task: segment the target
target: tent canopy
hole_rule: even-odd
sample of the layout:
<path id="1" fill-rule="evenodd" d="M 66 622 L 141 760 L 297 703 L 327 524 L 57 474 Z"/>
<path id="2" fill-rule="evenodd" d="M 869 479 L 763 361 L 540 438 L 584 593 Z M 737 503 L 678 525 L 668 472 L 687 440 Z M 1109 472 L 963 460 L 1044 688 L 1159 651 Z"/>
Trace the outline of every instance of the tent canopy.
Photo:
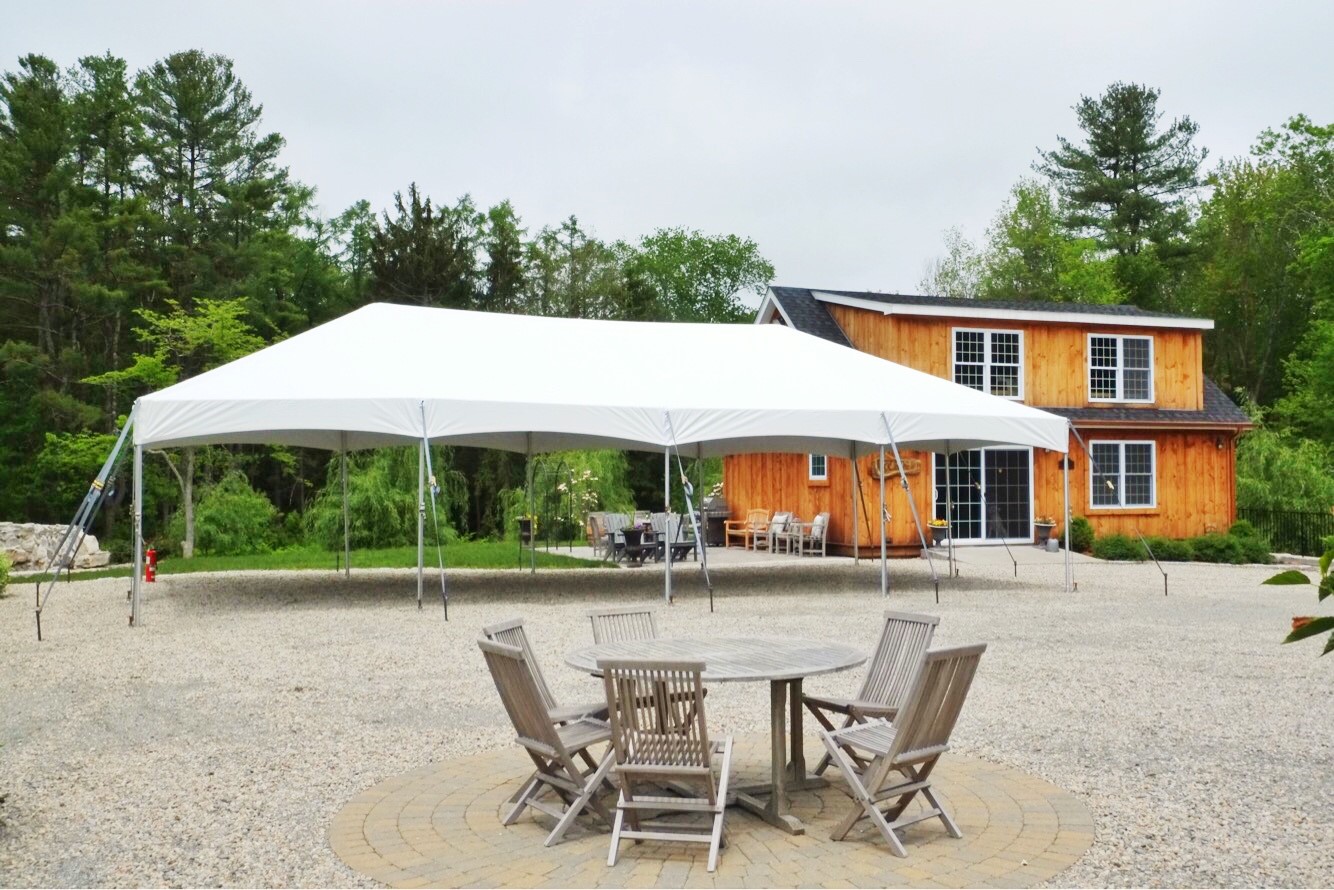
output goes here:
<path id="1" fill-rule="evenodd" d="M 421 441 L 535 452 L 594 447 L 660 451 L 670 445 L 705 455 L 750 452 L 846 452 L 850 442 L 863 452 L 894 443 L 932 451 L 1009 444 L 1067 451 L 1066 419 L 978 391 L 778 325 L 675 324 L 535 317 L 383 304 L 372 304 L 241 359 L 138 399 L 134 432 L 136 446 L 171 447 L 217 443 L 281 444 L 337 450 L 411 444 Z"/>

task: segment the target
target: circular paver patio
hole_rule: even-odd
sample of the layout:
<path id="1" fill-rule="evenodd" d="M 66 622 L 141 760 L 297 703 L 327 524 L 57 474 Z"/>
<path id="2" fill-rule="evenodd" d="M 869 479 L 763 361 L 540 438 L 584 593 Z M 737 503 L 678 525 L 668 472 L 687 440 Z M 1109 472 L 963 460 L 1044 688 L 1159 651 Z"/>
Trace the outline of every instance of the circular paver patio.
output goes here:
<path id="1" fill-rule="evenodd" d="M 832 769 L 830 788 L 791 795 L 793 813 L 808 826 L 805 836 L 789 836 L 735 808 L 727 812 L 727 844 L 714 874 L 707 873 L 705 846 L 624 843 L 617 866 L 606 867 L 609 833 L 591 816 L 582 816 L 560 844 L 548 849 L 541 844 L 554 821 L 529 810 L 509 829 L 500 824 L 501 806 L 533 769 L 530 761 L 519 750 L 504 750 L 428 765 L 386 780 L 354 797 L 334 818 L 329 835 L 333 851 L 353 869 L 393 887 L 463 886 L 482 887 L 711 887 L 764 886 L 795 887 L 1030 886 L 1051 878 L 1075 862 L 1094 841 L 1090 811 L 1073 795 L 1033 775 L 981 760 L 946 754 L 934 774 L 936 790 L 963 832 L 963 839 L 951 839 L 936 818 L 907 828 L 902 834 L 909 856 L 897 859 L 865 819 L 842 843 L 829 840 L 829 829 L 853 806 Z M 738 736 L 734 760 L 737 781 L 759 780 L 767 771 L 768 739 L 760 736 Z M 809 752 L 822 750 L 813 738 L 807 742 Z"/>

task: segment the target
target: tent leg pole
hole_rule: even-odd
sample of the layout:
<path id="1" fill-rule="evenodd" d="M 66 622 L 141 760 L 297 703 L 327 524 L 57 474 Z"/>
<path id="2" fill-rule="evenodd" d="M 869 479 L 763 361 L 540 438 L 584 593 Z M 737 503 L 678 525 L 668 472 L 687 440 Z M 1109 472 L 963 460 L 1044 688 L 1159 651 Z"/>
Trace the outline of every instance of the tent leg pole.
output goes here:
<path id="1" fill-rule="evenodd" d="M 856 457 L 856 443 L 850 443 L 849 459 L 850 465 L 851 529 L 850 535 L 855 566 L 859 564 L 859 547 L 857 493 L 858 479 Z"/>
<path id="2" fill-rule="evenodd" d="M 957 571 L 954 561 L 953 536 L 952 536 L 954 512 L 952 502 L 952 491 L 953 479 L 951 473 L 952 468 L 950 442 L 947 441 L 945 454 L 946 472 L 946 523 L 948 570 L 949 578 L 957 577 Z"/>
<path id="3" fill-rule="evenodd" d="M 880 548 L 880 583 L 882 596 L 888 596 L 887 551 L 885 537 L 885 484 L 884 461 L 885 455 L 883 444 L 879 452 L 880 467 L 879 478 L 879 526 Z"/>
<path id="4" fill-rule="evenodd" d="M 535 468 L 532 462 L 532 435 L 530 431 L 527 435 L 526 462 L 526 471 L 527 499 L 530 524 L 529 529 L 530 574 L 535 574 L 536 529 L 535 498 L 534 486 Z"/>
<path id="5" fill-rule="evenodd" d="M 1070 465 L 1069 450 L 1062 458 L 1063 468 L 1064 498 L 1064 509 L 1065 529 L 1062 542 L 1064 553 L 1064 563 L 1065 593 L 1073 592 L 1072 558 L 1070 548 L 1070 530 L 1071 518 L 1070 491 Z M 1070 444 L 1067 440 L 1067 449 Z"/>
<path id="6" fill-rule="evenodd" d="M 671 458 L 670 445 L 664 448 L 664 498 L 665 528 L 663 545 L 664 549 L 665 569 L 665 601 L 670 605 L 673 601 L 672 578 L 672 542 L 670 538 L 671 486 Z"/>
<path id="7" fill-rule="evenodd" d="M 134 571 L 131 589 L 131 609 L 129 619 L 130 626 L 140 626 L 140 602 L 143 579 L 144 542 L 143 535 L 143 447 L 136 444 L 133 453 L 133 489 L 132 493 L 133 505 L 132 511 L 134 558 Z"/>
<path id="8" fill-rule="evenodd" d="M 348 500 L 348 489 L 346 431 L 341 434 L 340 466 L 343 528 L 344 534 L 343 550 L 345 577 L 350 579 L 350 538 Z"/>
<path id="9" fill-rule="evenodd" d="M 420 610 L 423 596 L 424 562 L 424 524 L 426 508 L 425 503 L 425 442 L 418 446 L 419 458 L 419 475 L 417 542 L 417 602 Z"/>

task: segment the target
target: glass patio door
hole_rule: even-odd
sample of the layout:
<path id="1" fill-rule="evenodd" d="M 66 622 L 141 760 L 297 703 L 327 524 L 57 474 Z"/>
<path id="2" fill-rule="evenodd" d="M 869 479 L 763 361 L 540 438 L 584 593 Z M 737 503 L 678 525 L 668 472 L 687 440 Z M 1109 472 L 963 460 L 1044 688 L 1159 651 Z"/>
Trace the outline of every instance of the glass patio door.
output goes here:
<path id="1" fill-rule="evenodd" d="M 956 541 L 969 542 L 1011 541 L 1022 542 L 1032 539 L 1032 466 L 1030 449 L 991 448 L 957 453 L 950 457 L 948 471 L 949 497 L 952 501 L 951 534 Z M 934 512 L 935 518 L 946 519 L 947 505 L 946 491 L 947 479 L 945 455 L 937 453 L 934 457 L 935 497 Z"/>

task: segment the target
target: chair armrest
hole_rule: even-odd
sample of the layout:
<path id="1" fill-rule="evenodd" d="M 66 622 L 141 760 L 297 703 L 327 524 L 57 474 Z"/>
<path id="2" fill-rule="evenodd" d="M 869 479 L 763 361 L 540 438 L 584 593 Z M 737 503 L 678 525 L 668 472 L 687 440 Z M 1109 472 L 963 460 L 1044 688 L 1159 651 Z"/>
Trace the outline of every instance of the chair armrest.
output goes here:
<path id="1" fill-rule="evenodd" d="M 590 702 L 577 705 L 562 706 L 548 710 L 549 716 L 553 723 L 561 723 L 575 721 L 587 717 L 606 720 L 608 709 L 607 703 Z"/>

